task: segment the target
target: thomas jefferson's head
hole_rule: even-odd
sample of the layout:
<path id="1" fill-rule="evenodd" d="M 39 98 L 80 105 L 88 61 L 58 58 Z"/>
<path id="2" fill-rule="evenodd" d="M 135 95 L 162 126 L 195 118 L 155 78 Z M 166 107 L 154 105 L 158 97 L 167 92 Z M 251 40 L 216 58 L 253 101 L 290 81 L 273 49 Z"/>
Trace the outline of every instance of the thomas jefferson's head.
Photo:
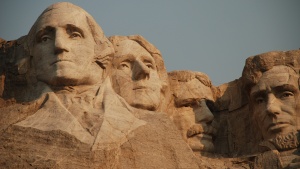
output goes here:
<path id="1" fill-rule="evenodd" d="M 166 87 L 167 81 L 167 75 L 162 58 L 158 49 L 141 36 L 136 35 L 134 36 L 113 36 L 109 38 L 114 46 L 116 52 L 113 59 L 113 64 L 112 81 L 114 90 L 128 102 L 131 106 L 143 109 L 152 110 L 157 110 L 161 104 L 164 98 L 162 96 Z"/>

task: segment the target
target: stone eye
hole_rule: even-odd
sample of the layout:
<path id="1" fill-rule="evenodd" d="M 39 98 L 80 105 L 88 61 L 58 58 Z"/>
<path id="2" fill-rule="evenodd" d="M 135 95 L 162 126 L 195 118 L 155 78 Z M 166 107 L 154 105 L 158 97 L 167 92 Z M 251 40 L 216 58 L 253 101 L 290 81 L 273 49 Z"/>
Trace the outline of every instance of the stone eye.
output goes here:
<path id="1" fill-rule="evenodd" d="M 48 36 L 42 36 L 41 39 L 42 42 L 46 42 L 51 38 Z"/>
<path id="2" fill-rule="evenodd" d="M 76 32 L 73 32 L 70 37 L 73 38 L 81 38 L 82 37 L 80 33 Z"/>
<path id="3" fill-rule="evenodd" d="M 150 63 L 146 63 L 146 65 L 149 69 L 153 69 L 153 65 Z"/>
<path id="4" fill-rule="evenodd" d="M 215 110 L 214 109 L 214 102 L 210 100 L 206 100 L 206 104 L 207 106 L 210 110 L 211 111 Z"/>
<path id="5" fill-rule="evenodd" d="M 260 104 L 264 102 L 264 98 L 263 97 L 259 97 L 255 99 L 255 102 L 258 104 Z"/>
<path id="6" fill-rule="evenodd" d="M 294 94 L 292 92 L 287 91 L 283 92 L 280 96 L 280 98 L 284 99 L 287 98 L 294 96 Z"/>
<path id="7" fill-rule="evenodd" d="M 119 66 L 118 68 L 121 69 L 126 69 L 130 68 L 130 64 L 126 62 L 122 62 Z"/>

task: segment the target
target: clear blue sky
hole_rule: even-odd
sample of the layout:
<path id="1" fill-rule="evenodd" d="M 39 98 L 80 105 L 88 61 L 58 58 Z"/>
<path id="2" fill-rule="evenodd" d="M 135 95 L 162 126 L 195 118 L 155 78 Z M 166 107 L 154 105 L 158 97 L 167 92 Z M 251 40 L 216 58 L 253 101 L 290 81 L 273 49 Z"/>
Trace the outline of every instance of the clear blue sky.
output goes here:
<path id="1" fill-rule="evenodd" d="M 300 0 L 290 0 L 286 1 L 280 0 L 253 0 L 249 1 L 243 0 L 155 0 L 148 1 L 134 0 L 115 0 L 107 1 L 85 0 L 70 0 L 69 2 L 80 6 L 92 15 L 103 29 L 106 36 L 117 35 L 126 35 L 139 34 L 143 36 L 157 47 L 162 53 L 168 71 L 185 69 L 204 72 L 209 75 L 215 86 L 240 78 L 246 57 L 274 50 L 291 50 L 300 48 Z M 30 28 L 39 15 L 48 5 L 59 1 L 33 0 L 2 0 L 0 4 L 0 37 L 7 40 L 12 40 L 27 34 Z"/>

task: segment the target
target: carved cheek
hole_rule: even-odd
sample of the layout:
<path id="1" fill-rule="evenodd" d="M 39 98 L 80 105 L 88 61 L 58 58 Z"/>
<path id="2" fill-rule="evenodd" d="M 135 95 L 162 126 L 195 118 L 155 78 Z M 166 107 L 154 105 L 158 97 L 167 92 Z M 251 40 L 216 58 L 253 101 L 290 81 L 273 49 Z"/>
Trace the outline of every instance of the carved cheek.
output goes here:
<path id="1" fill-rule="evenodd" d="M 264 118 L 265 120 L 267 115 L 266 110 L 266 105 L 264 104 L 260 105 L 256 105 L 254 109 L 253 116 L 255 121 L 257 121 L 258 125 L 261 126 L 265 123 L 264 120 Z"/>

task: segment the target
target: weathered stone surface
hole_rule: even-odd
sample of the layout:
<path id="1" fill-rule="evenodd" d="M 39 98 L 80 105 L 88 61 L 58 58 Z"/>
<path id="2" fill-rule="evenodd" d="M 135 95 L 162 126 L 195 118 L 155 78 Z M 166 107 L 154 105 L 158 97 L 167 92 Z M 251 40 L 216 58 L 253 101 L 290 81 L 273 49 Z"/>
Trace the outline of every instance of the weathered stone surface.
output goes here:
<path id="1" fill-rule="evenodd" d="M 114 46 L 116 52 L 112 60 L 113 68 L 112 75 L 111 73 L 113 87 L 116 92 L 128 102 L 131 106 L 143 109 L 149 110 L 164 111 L 169 98 L 168 95 L 168 79 L 166 69 L 161 55 L 159 50 L 140 35 L 134 35 L 130 36 L 113 36 L 108 38 Z"/>
<path id="2" fill-rule="evenodd" d="M 173 106 L 171 103 L 168 110 L 174 123 L 180 131 L 182 136 L 193 150 L 193 151 L 197 151 L 214 152 L 214 146 L 212 143 L 212 138 L 216 133 L 216 125 L 214 120 L 213 122 L 214 117 L 211 111 L 214 109 L 213 104 L 215 100 L 215 95 L 213 91 L 213 87 L 210 80 L 207 75 L 199 72 L 185 71 L 174 71 L 169 73 L 169 77 L 171 90 L 173 95 Z"/>
<path id="3" fill-rule="evenodd" d="M 11 41 L 0 40 L 0 168 L 128 168 L 132 169 L 149 168 L 205 168 L 209 169 L 230 168 L 300 168 L 299 143 L 299 90 L 300 50 L 288 51 L 276 51 L 261 54 L 247 58 L 242 77 L 219 86 L 214 86 L 206 74 L 193 71 L 174 71 L 167 73 L 160 51 L 152 44 L 140 35 L 122 36 L 113 36 L 106 38 L 101 28 L 89 14 L 81 8 L 69 3 L 64 2 L 51 5 L 40 15 L 27 35 Z"/>
<path id="4" fill-rule="evenodd" d="M 114 48 L 104 35 L 101 29 L 91 16 L 82 9 L 70 3 L 57 3 L 47 8 L 40 16 L 35 23 L 27 36 L 15 41 L 5 49 L 12 50 L 14 54 L 5 51 L 3 62 L 5 63 L 3 74 L 5 78 L 0 115 L 0 145 L 1 167 L 8 168 L 155 168 L 199 168 L 198 161 L 191 150 L 181 137 L 174 125 L 166 114 L 142 109 L 136 109 L 127 104 L 125 100 L 115 93 L 110 82 L 110 65 L 111 58 L 114 54 Z M 23 85 L 16 80 L 19 76 L 23 77 Z"/>
<path id="5" fill-rule="evenodd" d="M 124 131 L 124 115 L 114 117 L 117 119 L 108 119 L 106 121 L 115 122 L 113 127 L 121 126 L 121 129 L 113 129 L 103 124 L 100 129 L 107 130 L 103 138 L 100 139 L 101 144 L 95 142 L 91 145 L 80 140 L 75 136 L 68 133 L 62 130 L 55 130 L 47 131 L 31 128 L 12 125 L 5 129 L 1 134 L 1 157 L 3 157 L 1 162 L 2 166 L 14 168 L 21 166 L 30 166 L 30 168 L 42 168 L 46 167 L 55 168 L 143 168 L 151 168 L 155 167 L 164 168 L 198 168 L 195 156 L 191 153 L 187 153 L 191 151 L 179 136 L 177 131 L 165 114 L 136 110 L 134 110 L 135 114 L 140 120 L 144 120 L 145 124 L 139 127 L 134 131 L 120 139 L 120 131 Z M 100 137 L 104 131 L 101 132 L 97 135 Z M 114 136 L 119 137 L 112 140 Z M 122 126 L 118 123 L 123 122 Z"/>
<path id="6" fill-rule="evenodd" d="M 4 96 L 3 95 L 4 85 L 5 76 L 4 75 L 4 59 L 6 55 L 5 51 L 5 47 L 6 41 L 4 39 L 0 38 L 0 50 L 1 48 L 0 53 L 0 97 Z"/>
<path id="7" fill-rule="evenodd" d="M 217 137 L 214 143 L 217 152 L 235 157 L 249 156 L 249 166 L 253 168 L 287 168 L 291 167 L 298 168 L 300 163 L 298 162 L 299 156 L 298 148 L 299 142 L 298 134 L 299 126 L 299 103 L 298 99 L 299 87 L 299 65 L 300 53 L 298 49 L 294 51 L 277 51 L 265 53 L 255 56 L 249 57 L 246 61 L 242 77 L 239 79 L 222 85 L 218 87 L 221 94 L 217 100 L 216 105 L 220 111 L 220 124 L 225 124 L 226 128 L 220 128 Z M 219 144 L 224 144 L 223 139 L 227 142 L 228 150 Z M 227 133 L 224 138 L 224 132 Z"/>
<path id="8" fill-rule="evenodd" d="M 244 83 L 244 88 L 249 98 L 250 116 L 253 121 L 253 125 L 257 128 L 261 136 L 260 151 L 264 153 L 258 156 L 255 164 L 259 166 L 261 165 L 270 168 L 282 168 L 291 167 L 296 168 L 300 167 L 300 163 L 296 160 L 300 157 L 298 152 L 299 140 L 298 132 L 299 128 L 299 68 L 300 50 L 295 51 L 279 52 L 271 52 L 258 55 L 247 59 L 242 78 Z M 269 161 L 264 159 L 271 159 Z"/>

